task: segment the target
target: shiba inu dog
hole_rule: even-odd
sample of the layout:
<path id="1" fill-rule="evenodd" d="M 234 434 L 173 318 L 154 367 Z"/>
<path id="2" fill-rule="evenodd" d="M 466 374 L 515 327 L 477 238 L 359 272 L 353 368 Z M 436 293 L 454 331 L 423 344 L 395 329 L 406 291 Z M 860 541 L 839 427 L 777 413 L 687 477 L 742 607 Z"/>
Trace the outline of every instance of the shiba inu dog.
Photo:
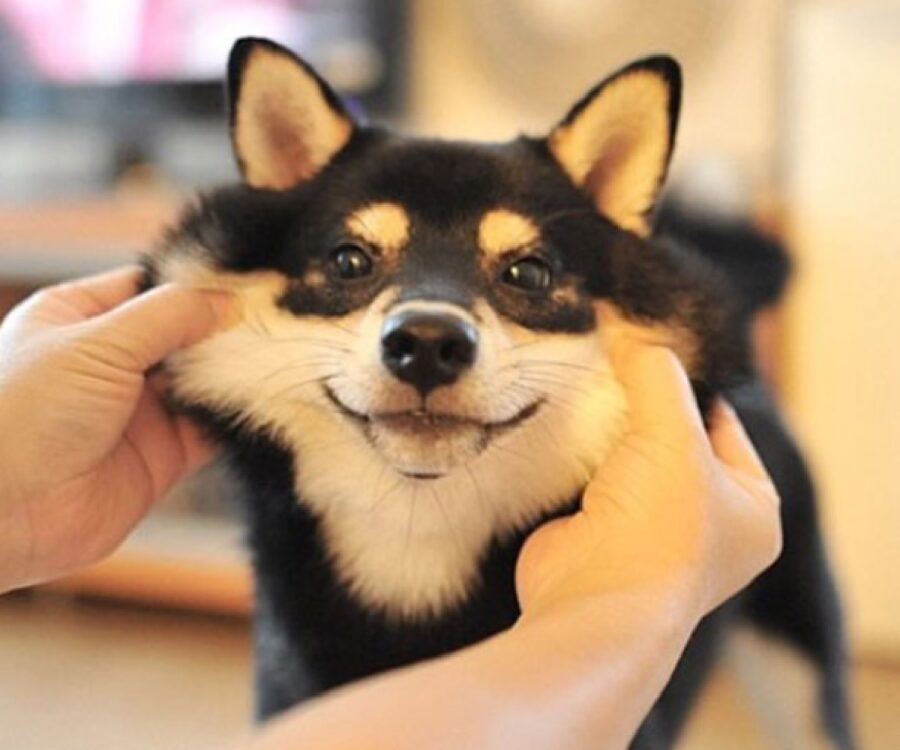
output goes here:
<path id="1" fill-rule="evenodd" d="M 493 144 L 449 142 L 406 137 L 355 121 L 324 81 L 306 63 L 270 41 L 248 39 L 237 42 L 228 65 L 232 136 L 244 181 L 212 191 L 190 207 L 147 262 L 147 283 L 175 282 L 231 289 L 240 301 L 240 322 L 168 360 L 174 401 L 220 440 L 243 492 L 256 578 L 256 650 L 259 717 L 265 717 L 337 685 L 464 646 L 512 625 L 518 613 L 513 583 L 514 561 L 526 535 L 545 519 L 574 510 L 584 487 L 627 422 L 625 399 L 606 358 L 611 340 L 624 331 L 672 346 L 686 366 L 702 410 L 720 393 L 736 406 L 783 496 L 786 543 L 783 558 L 748 591 L 704 621 L 633 747 L 670 748 L 719 648 L 735 643 L 746 664 L 766 671 L 776 730 L 786 748 L 852 747 L 844 691 L 841 621 L 817 526 L 813 494 L 803 462 L 754 372 L 746 332 L 758 298 L 746 295 L 707 242 L 696 248 L 652 237 L 650 215 L 670 162 L 680 104 L 680 68 L 668 57 L 652 57 L 627 66 L 591 90 L 547 136 Z"/>

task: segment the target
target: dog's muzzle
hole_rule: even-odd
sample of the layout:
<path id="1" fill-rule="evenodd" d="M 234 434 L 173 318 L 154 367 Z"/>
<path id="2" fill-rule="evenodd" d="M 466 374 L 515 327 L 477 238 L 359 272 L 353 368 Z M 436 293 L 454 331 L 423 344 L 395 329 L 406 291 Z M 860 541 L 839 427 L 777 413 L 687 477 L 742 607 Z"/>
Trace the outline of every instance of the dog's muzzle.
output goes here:
<path id="1" fill-rule="evenodd" d="M 478 333 L 475 327 L 465 319 L 450 312 L 428 312 L 412 310 L 405 310 L 390 315 L 383 325 L 381 339 L 381 356 L 383 364 L 396 378 L 413 386 L 424 397 L 437 387 L 454 383 L 476 361 L 478 345 Z"/>

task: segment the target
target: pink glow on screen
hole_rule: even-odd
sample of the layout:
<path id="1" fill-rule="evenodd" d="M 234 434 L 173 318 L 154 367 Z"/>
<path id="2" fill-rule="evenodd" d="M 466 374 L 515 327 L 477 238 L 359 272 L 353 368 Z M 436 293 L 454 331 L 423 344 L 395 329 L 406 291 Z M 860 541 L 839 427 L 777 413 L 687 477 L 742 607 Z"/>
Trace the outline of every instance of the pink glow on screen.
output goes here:
<path id="1" fill-rule="evenodd" d="M 30 65 L 39 76 L 63 82 L 90 81 L 110 83 L 132 79 L 220 78 L 229 48 L 235 38 L 247 35 L 266 36 L 297 45 L 302 27 L 297 20 L 303 3 L 296 0 L 0 0 L 0 21 L 11 36 L 17 38 Z"/>

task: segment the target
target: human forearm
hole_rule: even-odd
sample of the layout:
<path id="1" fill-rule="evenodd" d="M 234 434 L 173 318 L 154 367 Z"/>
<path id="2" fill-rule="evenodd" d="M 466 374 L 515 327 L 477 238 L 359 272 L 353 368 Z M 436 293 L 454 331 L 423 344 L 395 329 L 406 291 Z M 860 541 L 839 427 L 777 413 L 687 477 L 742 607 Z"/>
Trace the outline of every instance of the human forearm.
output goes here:
<path id="1" fill-rule="evenodd" d="M 593 601 L 581 601 L 534 619 L 524 619 L 514 629 L 456 654 L 368 681 L 326 697 L 273 723 L 252 746 L 253 750 L 277 750 L 301 746 L 327 750 L 380 748 L 437 750 L 465 747 L 481 750 L 526 747 L 536 750 L 575 750 L 589 746 L 624 749 L 670 675 L 696 620 L 682 599 L 670 592 L 663 594 L 612 594 Z"/>

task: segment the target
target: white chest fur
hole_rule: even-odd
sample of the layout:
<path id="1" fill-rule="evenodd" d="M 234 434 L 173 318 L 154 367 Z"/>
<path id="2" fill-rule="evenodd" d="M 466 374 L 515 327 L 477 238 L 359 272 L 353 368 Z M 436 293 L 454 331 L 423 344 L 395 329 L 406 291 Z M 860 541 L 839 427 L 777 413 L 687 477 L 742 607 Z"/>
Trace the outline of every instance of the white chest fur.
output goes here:
<path id="1" fill-rule="evenodd" d="M 476 579 L 479 562 L 493 540 L 526 525 L 540 515 L 569 501 L 582 489 L 624 425 L 625 407 L 623 394 L 617 383 L 608 379 L 574 410 L 565 406 L 548 405 L 519 430 L 501 437 L 471 464 L 436 480 L 415 480 L 398 474 L 367 444 L 354 425 L 336 423 L 330 414 L 306 422 L 290 441 L 296 446 L 297 492 L 322 521 L 327 546 L 340 575 L 359 599 L 395 615 L 409 617 L 438 612 L 462 600 Z"/>

